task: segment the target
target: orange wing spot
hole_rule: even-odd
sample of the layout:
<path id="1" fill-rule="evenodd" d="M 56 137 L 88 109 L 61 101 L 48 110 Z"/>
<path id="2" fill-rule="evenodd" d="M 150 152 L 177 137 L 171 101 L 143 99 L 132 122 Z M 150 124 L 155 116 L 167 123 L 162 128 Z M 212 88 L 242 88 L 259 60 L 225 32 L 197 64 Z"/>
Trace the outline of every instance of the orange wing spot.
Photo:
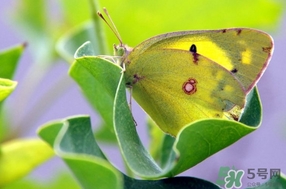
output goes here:
<path id="1" fill-rule="evenodd" d="M 185 82 L 183 83 L 182 88 L 185 94 L 189 95 L 194 94 L 197 90 L 197 86 L 196 88 L 197 81 L 195 79 L 191 78 L 190 78 Z"/>
<path id="2" fill-rule="evenodd" d="M 272 48 L 270 47 L 262 47 L 262 50 L 267 53 L 270 53 Z"/>

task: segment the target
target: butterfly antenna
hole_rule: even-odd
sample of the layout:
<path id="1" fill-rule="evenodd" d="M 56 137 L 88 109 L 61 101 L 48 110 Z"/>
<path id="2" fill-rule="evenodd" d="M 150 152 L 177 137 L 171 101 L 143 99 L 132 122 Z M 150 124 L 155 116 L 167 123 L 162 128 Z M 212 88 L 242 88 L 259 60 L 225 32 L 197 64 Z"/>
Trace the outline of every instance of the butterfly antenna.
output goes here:
<path id="1" fill-rule="evenodd" d="M 109 23 L 105 18 L 100 12 L 97 12 L 97 13 L 101 19 L 105 22 L 115 35 L 119 41 L 121 46 L 123 45 L 121 36 L 120 35 L 115 25 L 108 12 L 106 8 L 104 7 L 103 9 L 111 24 L 109 24 Z"/>

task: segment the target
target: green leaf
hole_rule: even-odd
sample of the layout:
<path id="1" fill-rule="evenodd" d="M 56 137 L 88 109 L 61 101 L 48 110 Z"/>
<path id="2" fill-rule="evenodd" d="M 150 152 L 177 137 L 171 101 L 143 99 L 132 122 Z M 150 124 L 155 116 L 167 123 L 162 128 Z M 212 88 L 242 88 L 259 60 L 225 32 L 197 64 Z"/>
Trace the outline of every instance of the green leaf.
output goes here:
<path id="1" fill-rule="evenodd" d="M 155 123 L 152 119 L 148 117 L 147 123 L 148 127 L 148 129 L 150 137 L 149 137 L 150 139 L 149 150 L 152 156 L 155 160 L 158 160 L 162 158 L 161 150 L 164 140 L 164 139 L 166 135 Z"/>
<path id="2" fill-rule="evenodd" d="M 175 164 L 165 176 L 173 176 L 178 174 L 194 166 L 210 156 L 232 144 L 244 136 L 255 130 L 256 128 L 246 126 L 238 122 L 216 119 L 209 119 L 195 122 L 181 130 L 181 131 L 176 139 L 173 150 L 177 154 L 173 158 L 173 164 L 169 163 L 169 165 Z M 192 139 L 192 141 L 189 140 Z"/>
<path id="3" fill-rule="evenodd" d="M 2 153 L 0 155 L 0 173 L 1 177 L 0 182 L 0 187 L 8 184 L 26 175 L 36 167 L 50 158 L 54 155 L 52 149 L 46 143 L 41 140 L 37 139 L 18 139 L 16 140 L 9 141 L 1 144 L 1 149 Z"/>
<path id="4" fill-rule="evenodd" d="M 70 62 L 75 58 L 81 57 L 77 55 L 73 56 L 79 46 L 88 41 L 89 41 L 91 48 L 88 49 L 91 52 L 87 52 L 87 49 L 82 49 L 84 56 L 92 55 L 107 54 L 107 47 L 105 34 L 103 31 L 103 23 L 97 14 L 98 5 L 97 1 L 90 0 L 90 9 L 92 21 L 87 22 L 75 28 L 67 33 L 58 41 L 57 46 L 57 50 L 60 55 Z M 70 8 L 75 8 L 74 4 L 73 6 L 67 6 Z M 65 2 L 70 2 L 65 0 L 61 0 Z M 73 11 L 71 15 L 75 15 Z"/>
<path id="5" fill-rule="evenodd" d="M 3 102 L 1 102 L 1 101 L 9 95 L 15 88 L 18 82 L 9 80 L 7 79 L 12 79 L 17 67 L 18 62 L 21 55 L 22 54 L 25 47 L 25 44 L 21 44 L 0 52 L 0 103 L 0 141 L 6 133 L 8 126 L 9 125 L 7 120 L 6 119 L 6 115 L 3 106 Z M 1 79 L 1 78 L 5 78 L 6 79 Z"/>
<path id="6" fill-rule="evenodd" d="M 239 120 L 240 122 L 245 124 L 249 126 L 253 126 L 255 127 L 259 125 L 261 123 L 262 119 L 262 115 L 258 113 L 252 113 L 255 112 L 262 112 L 262 107 L 258 92 L 257 87 L 256 87 L 251 91 L 250 91 L 246 98 L 246 102 L 244 110 L 244 112 L 241 116 Z M 255 98 L 252 97 L 254 96 Z"/>
<path id="7" fill-rule="evenodd" d="M 121 188 L 123 181 L 122 176 L 112 165 L 108 163 L 105 156 L 102 152 L 94 139 L 90 124 L 90 120 L 88 116 L 82 117 L 72 117 L 61 121 L 49 123 L 43 126 L 38 130 L 38 134 L 52 146 L 53 146 L 56 154 L 62 158 L 72 171 L 76 178 L 83 188 L 92 188 L 96 186 L 98 188 Z M 58 133 L 54 132 L 58 131 Z"/>
<path id="8" fill-rule="evenodd" d="M 18 82 L 7 79 L 1 79 L 0 77 L 0 101 L 1 101 L 11 94 L 15 88 L 17 84 L 17 83 Z"/>
<path id="9" fill-rule="evenodd" d="M 206 188 L 207 189 L 218 189 L 219 187 L 211 182 L 196 178 L 188 177 L 182 177 L 170 178 L 159 180 L 139 180 L 128 177 L 116 170 L 111 164 L 107 162 L 104 155 L 94 140 L 89 118 L 86 116 L 79 116 L 77 117 L 72 117 L 58 121 L 50 122 L 43 126 L 38 130 L 38 134 L 51 145 L 53 145 L 56 154 L 64 160 L 74 174 L 74 175 L 83 188 L 92 188 L 107 189 L 120 188 L 137 189 L 162 188 L 163 189 L 187 188 L 200 189 Z"/>
<path id="10" fill-rule="evenodd" d="M 87 49 L 85 48 L 80 51 L 83 52 L 85 56 L 93 55 L 97 55 L 101 52 L 100 51 L 98 43 L 99 43 L 94 33 L 94 27 L 91 22 L 87 22 L 79 26 L 68 32 L 59 39 L 57 43 L 56 48 L 59 54 L 69 62 L 75 61 L 74 60 L 74 58 L 82 57 L 80 56 L 76 56 L 74 57 L 75 52 L 76 54 L 77 49 L 81 49 L 82 48 L 78 48 L 83 44 L 88 41 L 90 41 L 90 45 L 91 47 Z"/>
<path id="11" fill-rule="evenodd" d="M 17 67 L 17 64 L 22 53 L 25 47 L 25 44 L 21 44 L 21 45 L 16 46 L 0 52 L 0 65 L 1 69 L 0 70 L 0 78 L 12 79 L 14 74 Z"/>
<path id="12" fill-rule="evenodd" d="M 54 50 L 54 38 L 55 32 L 53 28 L 59 29 L 59 27 L 53 27 L 52 26 L 48 19 L 48 13 L 47 8 L 48 2 L 44 0 L 39 0 L 35 1 L 31 0 L 23 0 L 16 4 L 16 7 L 12 10 L 16 13 L 13 16 L 15 23 L 16 28 L 24 37 L 27 41 L 29 46 L 32 51 L 37 64 L 46 65 L 44 64 L 49 64 L 51 59 L 55 57 Z M 55 26 L 56 20 L 51 21 Z"/>
<path id="13" fill-rule="evenodd" d="M 16 81 L 12 81 L 9 79 L 12 79 L 15 71 L 16 70 L 18 61 L 22 53 L 25 46 L 25 44 L 23 44 L 8 49 L 0 52 L 0 68 L 1 66 L 0 73 L 0 101 L 1 101 L 9 95 L 15 88 L 17 84 L 17 82 Z M 0 102 L 0 109 L 2 104 Z M 4 78 L 6 79 L 1 79 Z M 0 111 L 1 113 L 1 109 Z"/>
<path id="14" fill-rule="evenodd" d="M 99 53 L 95 51 L 94 47 L 90 41 L 88 41 L 83 44 L 75 51 L 74 58 L 78 58 L 88 56 L 95 56 Z"/>
<path id="15" fill-rule="evenodd" d="M 106 63 L 106 61 L 97 57 L 84 57 L 76 59 L 76 60 L 70 69 L 69 73 L 73 79 L 77 82 L 81 89 L 93 108 L 100 114 L 104 122 L 103 126 L 109 128 L 112 137 L 108 137 L 112 139 L 109 141 L 114 141 L 115 135 L 112 127 L 113 123 L 112 119 L 113 117 L 113 102 L 118 82 L 122 69 L 118 66 L 109 62 Z"/>
<path id="16" fill-rule="evenodd" d="M 161 160 L 160 162 L 162 167 L 165 168 L 170 165 L 171 161 L 173 160 L 176 155 L 173 150 L 173 146 L 175 141 L 175 138 L 169 135 L 165 135 L 163 143 L 160 151 L 161 155 Z"/>

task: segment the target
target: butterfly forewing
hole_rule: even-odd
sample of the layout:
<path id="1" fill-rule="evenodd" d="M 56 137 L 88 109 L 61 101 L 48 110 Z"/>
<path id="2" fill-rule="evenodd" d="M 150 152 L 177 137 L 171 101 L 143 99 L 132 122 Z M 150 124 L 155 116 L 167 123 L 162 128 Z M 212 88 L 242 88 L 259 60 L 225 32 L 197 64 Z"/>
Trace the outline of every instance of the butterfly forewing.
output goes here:
<path id="1" fill-rule="evenodd" d="M 273 51 L 273 40 L 269 35 L 261 31 L 243 28 L 232 28 L 234 29 L 214 30 L 188 31 L 164 34 L 148 39 L 134 48 L 134 55 L 141 54 L 146 51 L 151 51 L 157 49 L 172 49 L 189 50 L 192 44 L 196 45 L 197 53 L 202 55 L 221 65 L 234 74 L 236 78 L 240 81 L 246 93 L 249 92 L 259 80 L 268 64 Z"/>

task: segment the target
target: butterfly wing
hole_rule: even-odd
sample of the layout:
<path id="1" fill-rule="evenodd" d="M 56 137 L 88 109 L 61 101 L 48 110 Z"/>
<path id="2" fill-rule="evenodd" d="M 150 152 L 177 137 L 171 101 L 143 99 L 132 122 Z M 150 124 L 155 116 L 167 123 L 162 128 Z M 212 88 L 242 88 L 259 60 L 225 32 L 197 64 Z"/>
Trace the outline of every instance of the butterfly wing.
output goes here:
<path id="1" fill-rule="evenodd" d="M 174 49 L 153 49 L 144 52 L 138 56 L 132 56 L 126 60 L 126 65 L 125 78 L 126 84 L 132 87 L 132 94 L 135 99 L 151 117 L 163 131 L 175 136 L 180 129 L 187 124 L 198 119 L 216 117 L 223 117 L 223 112 L 236 105 L 244 107 L 245 92 L 239 81 L 234 77 L 232 73 L 220 65 L 201 55 L 189 51 Z"/>
<path id="2" fill-rule="evenodd" d="M 235 76 L 241 83 L 247 94 L 255 85 L 262 75 L 268 64 L 273 51 L 273 40 L 269 35 L 261 31 L 243 28 L 232 28 L 234 29 L 214 30 L 188 31 L 163 34 L 149 39 L 145 41 L 133 49 L 133 53 L 129 54 L 131 59 L 139 54 L 141 54 L 146 51 L 151 51 L 157 49 L 179 49 L 188 51 L 193 43 L 196 45 L 198 53 L 208 58 L 224 67 L 235 75 Z"/>

